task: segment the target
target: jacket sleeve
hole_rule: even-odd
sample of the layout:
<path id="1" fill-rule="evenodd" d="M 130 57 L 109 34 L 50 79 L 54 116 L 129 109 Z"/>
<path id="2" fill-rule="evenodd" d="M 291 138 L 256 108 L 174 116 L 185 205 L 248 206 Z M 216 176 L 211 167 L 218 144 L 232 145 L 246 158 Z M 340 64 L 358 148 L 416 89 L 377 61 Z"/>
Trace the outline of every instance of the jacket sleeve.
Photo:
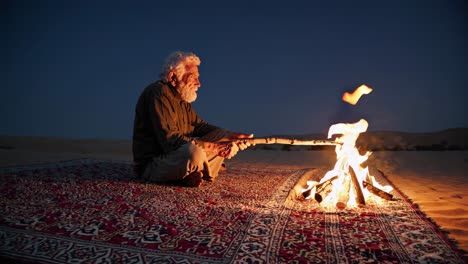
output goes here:
<path id="1" fill-rule="evenodd" d="M 193 124 L 194 126 L 193 136 L 196 137 L 201 137 L 213 131 L 218 129 L 222 129 L 222 128 L 212 125 L 208 123 L 201 119 L 191 106 L 189 106 L 189 111 L 191 112 L 192 120 L 194 120 Z"/>

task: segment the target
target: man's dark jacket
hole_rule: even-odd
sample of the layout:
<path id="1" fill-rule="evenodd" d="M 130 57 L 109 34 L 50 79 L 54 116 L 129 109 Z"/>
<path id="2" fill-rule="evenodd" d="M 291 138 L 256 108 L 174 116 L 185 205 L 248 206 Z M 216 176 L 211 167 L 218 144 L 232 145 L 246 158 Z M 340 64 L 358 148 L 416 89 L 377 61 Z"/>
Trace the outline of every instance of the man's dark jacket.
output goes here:
<path id="1" fill-rule="evenodd" d="M 162 156 L 177 149 L 182 145 L 192 140 L 193 138 L 200 137 L 218 128 L 203 121 L 197 114 L 192 107 L 190 103 L 183 101 L 176 90 L 176 88 L 169 84 L 161 81 L 157 81 L 149 86 L 143 91 L 138 100 L 135 111 L 133 138 L 133 156 L 135 168 L 135 172 L 139 175 L 143 173 L 146 166 L 154 157 Z"/>

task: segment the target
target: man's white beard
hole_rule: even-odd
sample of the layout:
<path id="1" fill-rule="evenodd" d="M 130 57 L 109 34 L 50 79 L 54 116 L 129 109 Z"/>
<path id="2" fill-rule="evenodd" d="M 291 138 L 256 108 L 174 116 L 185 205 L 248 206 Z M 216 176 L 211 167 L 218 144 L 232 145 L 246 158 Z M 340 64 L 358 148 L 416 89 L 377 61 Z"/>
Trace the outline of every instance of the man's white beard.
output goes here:
<path id="1" fill-rule="evenodd" d="M 191 103 L 195 101 L 197 97 L 197 94 L 195 89 L 193 89 L 189 88 L 186 84 L 180 84 L 177 88 L 177 90 L 182 100 L 187 101 L 185 102 Z"/>

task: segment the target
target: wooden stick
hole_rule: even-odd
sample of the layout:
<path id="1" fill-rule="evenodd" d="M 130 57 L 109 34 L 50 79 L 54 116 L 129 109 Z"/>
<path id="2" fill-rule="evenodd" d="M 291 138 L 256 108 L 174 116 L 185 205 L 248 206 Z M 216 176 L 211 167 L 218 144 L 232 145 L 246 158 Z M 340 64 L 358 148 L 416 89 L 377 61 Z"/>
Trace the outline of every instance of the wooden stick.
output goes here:
<path id="1" fill-rule="evenodd" d="M 332 188 L 332 183 L 336 178 L 337 180 L 337 176 L 334 176 L 329 179 L 323 182 L 318 184 L 311 188 L 306 190 L 302 193 L 303 198 L 308 198 L 311 194 L 313 189 L 315 189 L 315 193 L 314 198 L 318 203 L 321 203 L 324 197 L 325 197 L 331 192 Z"/>
<path id="2" fill-rule="evenodd" d="M 365 205 L 365 199 L 361 188 L 358 181 L 357 176 L 355 172 L 351 166 L 349 166 L 349 170 L 353 187 L 354 192 L 355 190 L 356 198 L 356 203 L 359 205 Z"/>
<path id="3" fill-rule="evenodd" d="M 382 198 L 386 200 L 391 200 L 393 199 L 393 195 L 378 188 L 373 185 L 372 184 L 365 181 L 363 181 L 363 186 L 373 194 Z"/>
<path id="4" fill-rule="evenodd" d="M 312 191 L 315 187 L 311 187 L 313 188 L 308 189 L 303 192 L 302 193 L 302 198 L 306 199 L 307 198 L 309 197 Z"/>
<path id="5" fill-rule="evenodd" d="M 326 181 L 321 183 L 316 186 L 316 191 L 314 197 L 315 200 L 319 203 L 321 203 L 326 196 L 332 191 L 333 183 L 333 181 L 337 179 L 339 177 L 335 176 L 333 177 L 332 177 Z"/>
<path id="6" fill-rule="evenodd" d="M 248 143 L 252 145 L 261 144 L 279 144 L 300 145 L 341 145 L 342 143 L 334 141 L 328 140 L 301 140 L 284 138 L 270 137 L 266 137 L 264 138 L 253 138 L 237 139 L 233 139 L 230 141 Z"/>

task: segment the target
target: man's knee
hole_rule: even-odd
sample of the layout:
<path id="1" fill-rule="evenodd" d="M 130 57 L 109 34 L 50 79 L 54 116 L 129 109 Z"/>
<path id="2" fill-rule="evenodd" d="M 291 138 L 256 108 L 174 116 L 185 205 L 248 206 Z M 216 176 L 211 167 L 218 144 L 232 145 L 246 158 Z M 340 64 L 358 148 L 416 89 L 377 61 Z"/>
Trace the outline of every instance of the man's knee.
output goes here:
<path id="1" fill-rule="evenodd" d="M 156 182 L 163 182 L 175 180 L 181 180 L 192 172 L 204 170 L 204 164 L 206 161 L 206 155 L 203 149 L 192 142 L 185 144 L 175 151 L 166 156 L 154 158 L 152 162 L 146 168 L 143 178 Z"/>
<path id="2" fill-rule="evenodd" d="M 190 166 L 191 165 L 197 167 L 195 170 L 202 170 L 205 162 L 206 162 L 206 154 L 203 148 L 199 146 L 193 142 L 191 142 L 187 143 L 186 149 L 185 147 L 187 160 Z"/>

